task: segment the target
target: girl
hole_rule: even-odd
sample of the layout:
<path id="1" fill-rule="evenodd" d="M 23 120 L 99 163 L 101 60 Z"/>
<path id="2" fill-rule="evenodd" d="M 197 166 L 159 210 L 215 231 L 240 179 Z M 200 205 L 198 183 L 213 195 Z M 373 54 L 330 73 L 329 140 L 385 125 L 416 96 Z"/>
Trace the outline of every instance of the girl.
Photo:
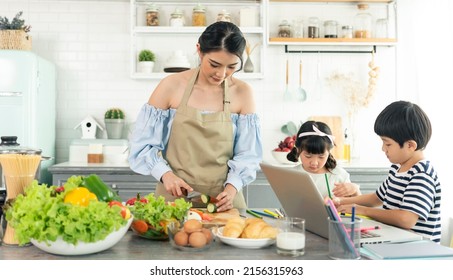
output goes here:
<path id="1" fill-rule="evenodd" d="M 333 156 L 330 152 L 334 145 L 334 137 L 328 125 L 322 122 L 308 121 L 302 124 L 297 134 L 295 145 L 291 151 L 287 156 L 288 160 L 296 162 L 300 159 L 302 163 L 302 169 L 310 174 L 323 197 L 328 196 L 332 198 L 333 196 L 338 197 L 355 196 L 361 194 L 358 185 L 350 182 L 350 175 L 342 168 L 338 166 Z"/>
<path id="2" fill-rule="evenodd" d="M 130 140 L 130 152 L 129 161 L 131 169 L 140 174 L 153 175 L 159 182 L 155 194 L 164 196 L 169 202 L 178 197 L 186 196 L 193 191 L 206 194 L 217 198 L 217 211 L 225 211 L 234 207 L 246 208 L 245 201 L 241 189 L 254 180 L 262 157 L 262 149 L 259 118 L 255 112 L 255 106 L 252 89 L 247 83 L 233 77 L 234 73 L 241 70 L 243 62 L 242 57 L 247 42 L 238 27 L 228 22 L 216 22 L 206 28 L 199 38 L 196 48 L 200 59 L 199 67 L 168 76 L 161 81 L 139 113 L 134 131 Z"/>

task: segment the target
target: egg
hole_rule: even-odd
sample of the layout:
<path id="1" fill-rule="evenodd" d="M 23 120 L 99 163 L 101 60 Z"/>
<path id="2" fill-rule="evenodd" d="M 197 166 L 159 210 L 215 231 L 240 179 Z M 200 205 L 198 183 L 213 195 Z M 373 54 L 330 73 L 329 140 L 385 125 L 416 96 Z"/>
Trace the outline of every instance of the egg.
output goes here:
<path id="1" fill-rule="evenodd" d="M 178 231 L 174 236 L 174 241 L 176 245 L 181 246 L 186 246 L 188 245 L 189 235 L 184 231 Z"/>
<path id="2" fill-rule="evenodd" d="M 189 236 L 189 243 L 192 247 L 196 248 L 200 248 L 206 245 L 207 244 L 207 240 L 206 236 L 203 232 L 199 231 L 198 231 L 191 233 Z"/>
<path id="3" fill-rule="evenodd" d="M 211 230 L 210 230 L 206 228 L 202 228 L 201 231 L 205 235 L 207 240 L 206 243 L 208 244 L 212 241 L 213 237 Z"/>
<path id="4" fill-rule="evenodd" d="M 184 231 L 189 234 L 194 232 L 199 231 L 202 229 L 202 225 L 201 221 L 195 220 L 189 220 L 184 223 Z"/>

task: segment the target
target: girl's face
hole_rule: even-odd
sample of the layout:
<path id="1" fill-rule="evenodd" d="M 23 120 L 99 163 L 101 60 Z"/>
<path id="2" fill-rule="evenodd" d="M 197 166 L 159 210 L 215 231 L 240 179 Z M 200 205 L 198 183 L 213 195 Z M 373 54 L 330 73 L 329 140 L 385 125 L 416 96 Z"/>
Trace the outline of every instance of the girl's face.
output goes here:
<path id="1" fill-rule="evenodd" d="M 216 85 L 220 85 L 223 81 L 232 75 L 240 65 L 240 59 L 236 55 L 229 53 L 225 51 L 216 51 L 218 52 L 213 52 L 202 54 L 199 51 L 201 62 L 201 66 L 200 64 L 201 71 L 208 82 Z"/>
<path id="2" fill-rule="evenodd" d="M 316 174 L 321 174 L 327 172 L 325 165 L 329 156 L 329 151 L 325 151 L 324 153 L 320 154 L 312 154 L 305 151 L 300 152 L 300 158 L 302 163 L 302 167 L 303 167 L 305 171 Z"/>

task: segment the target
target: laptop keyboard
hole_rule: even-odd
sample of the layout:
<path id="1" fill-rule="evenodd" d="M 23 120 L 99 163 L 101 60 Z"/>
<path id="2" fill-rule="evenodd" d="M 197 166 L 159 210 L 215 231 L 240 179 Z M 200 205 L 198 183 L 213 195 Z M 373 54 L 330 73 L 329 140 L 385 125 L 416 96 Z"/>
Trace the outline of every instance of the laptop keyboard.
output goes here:
<path id="1" fill-rule="evenodd" d="M 360 238 L 362 239 L 376 237 L 380 237 L 380 235 L 376 233 L 369 231 L 361 231 L 361 233 Z"/>

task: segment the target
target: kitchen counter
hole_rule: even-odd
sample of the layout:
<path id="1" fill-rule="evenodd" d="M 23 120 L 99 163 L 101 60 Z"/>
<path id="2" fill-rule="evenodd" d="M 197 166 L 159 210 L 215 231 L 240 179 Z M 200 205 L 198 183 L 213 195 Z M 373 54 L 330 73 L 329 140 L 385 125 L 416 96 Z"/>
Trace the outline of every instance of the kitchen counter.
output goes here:
<path id="1" fill-rule="evenodd" d="M 275 244 L 261 249 L 242 249 L 223 244 L 218 238 L 215 242 L 208 250 L 200 252 L 189 252 L 177 250 L 170 245 L 169 241 L 154 241 L 145 239 L 135 235 L 131 230 L 122 239 L 121 241 L 111 248 L 102 252 L 88 255 L 76 256 L 62 256 L 50 254 L 43 251 L 32 245 L 21 247 L 0 245 L 0 259 L 5 260 L 115 260 L 182 260 L 186 259 L 195 260 L 295 260 L 303 259 L 308 260 L 324 260 L 329 259 L 328 254 L 328 240 L 306 231 L 306 250 L 305 255 L 295 258 L 282 256 L 277 254 Z"/>

